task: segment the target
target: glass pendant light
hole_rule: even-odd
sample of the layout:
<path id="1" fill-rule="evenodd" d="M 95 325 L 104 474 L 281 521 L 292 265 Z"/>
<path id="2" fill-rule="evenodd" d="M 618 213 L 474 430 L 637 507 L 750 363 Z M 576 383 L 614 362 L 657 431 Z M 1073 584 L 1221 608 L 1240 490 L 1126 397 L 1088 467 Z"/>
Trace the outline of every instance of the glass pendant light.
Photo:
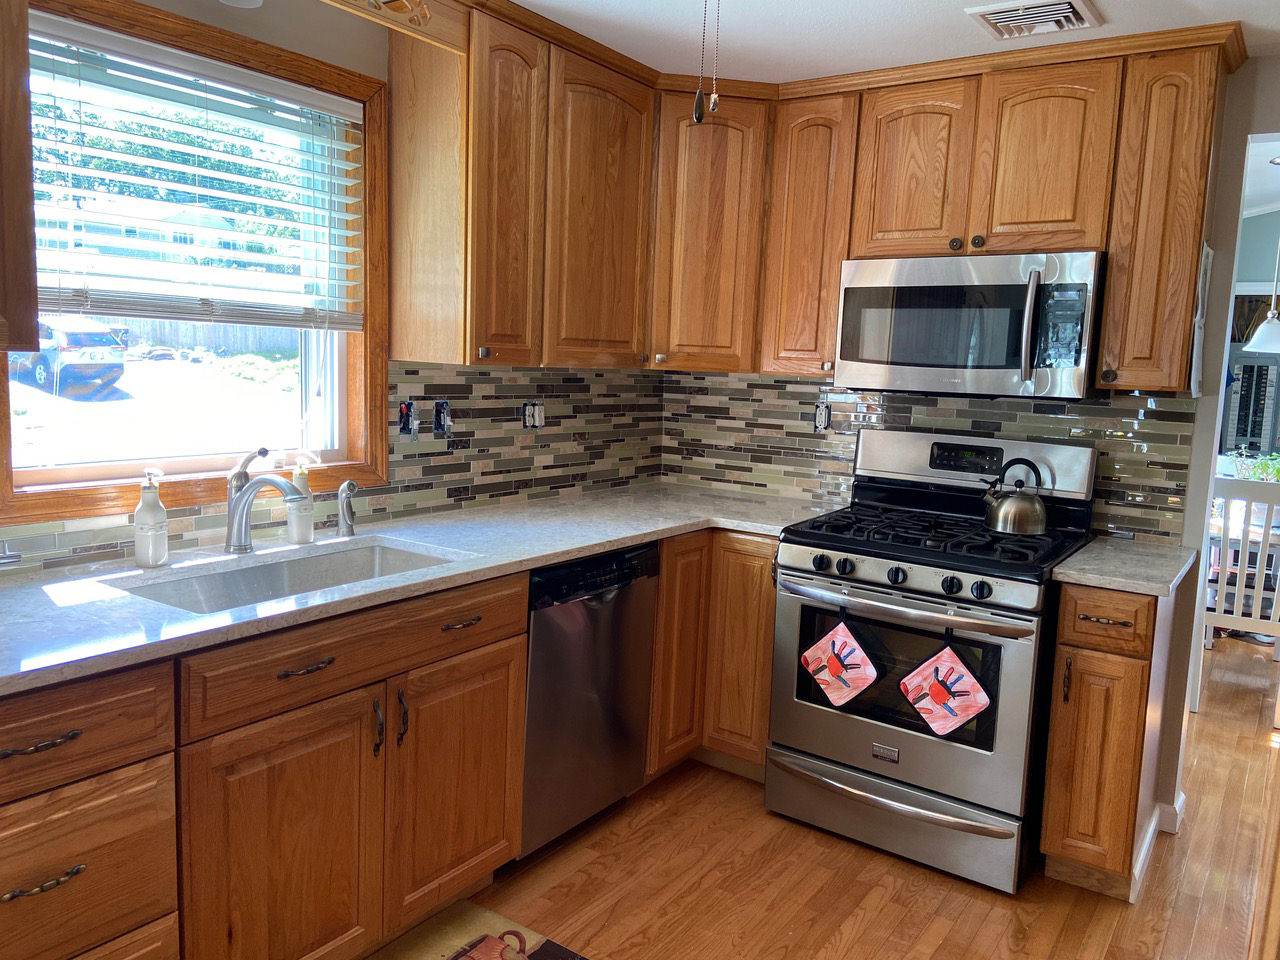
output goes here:
<path id="1" fill-rule="evenodd" d="M 1280 354 L 1280 312 L 1277 308 L 1277 294 L 1280 289 L 1280 242 L 1277 243 L 1276 271 L 1273 280 L 1273 290 L 1270 309 L 1265 319 L 1255 330 L 1243 348 L 1247 352 Z"/>

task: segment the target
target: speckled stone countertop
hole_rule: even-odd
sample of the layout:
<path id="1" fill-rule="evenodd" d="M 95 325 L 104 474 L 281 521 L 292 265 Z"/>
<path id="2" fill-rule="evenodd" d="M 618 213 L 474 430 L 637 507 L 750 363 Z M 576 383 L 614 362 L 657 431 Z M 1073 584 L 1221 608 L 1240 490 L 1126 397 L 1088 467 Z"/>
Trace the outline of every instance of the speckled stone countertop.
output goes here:
<path id="1" fill-rule="evenodd" d="M 357 522 L 357 534 L 394 538 L 437 549 L 450 560 L 432 567 L 209 614 L 193 613 L 124 592 L 112 582 L 135 584 L 189 576 L 202 571 L 258 563 L 314 548 L 288 546 L 281 531 L 260 532 L 255 539 L 258 552 L 251 557 L 231 557 L 211 548 L 175 554 L 169 568 L 143 575 L 128 561 L 113 561 L 0 580 L 0 696 L 168 657 L 342 613 L 710 527 L 776 536 L 784 526 L 840 505 L 819 506 L 807 500 L 709 491 L 689 485 L 656 481 L 631 487 L 546 500 L 480 506 L 380 523 Z M 329 537 L 319 536 L 316 546 L 321 552 Z"/>
<path id="2" fill-rule="evenodd" d="M 1113 537 L 1098 537 L 1056 566 L 1052 572 L 1055 580 L 1107 589 L 1165 597 L 1169 595 L 1196 560 L 1197 552 L 1176 542 L 1168 545 L 1134 541 Z"/>

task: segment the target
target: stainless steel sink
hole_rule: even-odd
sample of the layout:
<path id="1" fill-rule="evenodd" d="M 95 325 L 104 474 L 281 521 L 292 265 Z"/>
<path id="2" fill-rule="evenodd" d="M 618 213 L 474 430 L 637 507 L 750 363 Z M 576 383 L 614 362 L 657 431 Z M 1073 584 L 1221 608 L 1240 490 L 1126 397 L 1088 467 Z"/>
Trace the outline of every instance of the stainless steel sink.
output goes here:
<path id="1" fill-rule="evenodd" d="M 464 552 L 431 548 L 419 548 L 416 544 L 379 537 L 360 537 L 338 544 L 303 548 L 306 552 L 269 559 L 269 554 L 247 561 L 230 559 L 195 565 L 188 574 L 132 585 L 117 582 L 112 585 L 138 596 L 195 613 L 211 613 L 277 600 L 432 567 L 470 556 Z M 197 572 L 205 564 L 212 569 Z"/>

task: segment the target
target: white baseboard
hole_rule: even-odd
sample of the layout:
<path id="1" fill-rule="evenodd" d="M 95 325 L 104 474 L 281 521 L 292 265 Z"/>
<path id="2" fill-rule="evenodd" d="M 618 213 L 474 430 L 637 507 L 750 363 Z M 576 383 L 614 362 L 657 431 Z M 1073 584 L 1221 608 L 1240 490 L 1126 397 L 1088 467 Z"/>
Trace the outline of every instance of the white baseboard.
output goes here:
<path id="1" fill-rule="evenodd" d="M 1140 846 L 1134 859 L 1128 900 L 1131 904 L 1137 901 L 1153 852 L 1161 810 L 1157 811 L 1152 817 L 1143 833 Z"/>
<path id="2" fill-rule="evenodd" d="M 1177 834 L 1180 830 L 1185 811 L 1186 794 L 1180 790 L 1174 803 L 1157 803 L 1157 820 L 1158 828 L 1162 833 Z"/>

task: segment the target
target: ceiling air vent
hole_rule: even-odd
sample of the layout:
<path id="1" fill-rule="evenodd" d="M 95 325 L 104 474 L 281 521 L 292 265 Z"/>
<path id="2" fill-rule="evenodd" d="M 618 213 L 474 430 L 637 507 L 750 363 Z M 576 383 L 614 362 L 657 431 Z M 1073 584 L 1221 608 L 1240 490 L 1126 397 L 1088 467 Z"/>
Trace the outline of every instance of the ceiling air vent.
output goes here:
<path id="1" fill-rule="evenodd" d="M 1068 2 L 1046 2 L 1022 4 L 997 3 L 965 8 L 965 12 L 976 20 L 997 39 L 1003 40 L 1048 33 L 1100 26 L 1104 22 L 1089 0 L 1068 0 Z"/>

